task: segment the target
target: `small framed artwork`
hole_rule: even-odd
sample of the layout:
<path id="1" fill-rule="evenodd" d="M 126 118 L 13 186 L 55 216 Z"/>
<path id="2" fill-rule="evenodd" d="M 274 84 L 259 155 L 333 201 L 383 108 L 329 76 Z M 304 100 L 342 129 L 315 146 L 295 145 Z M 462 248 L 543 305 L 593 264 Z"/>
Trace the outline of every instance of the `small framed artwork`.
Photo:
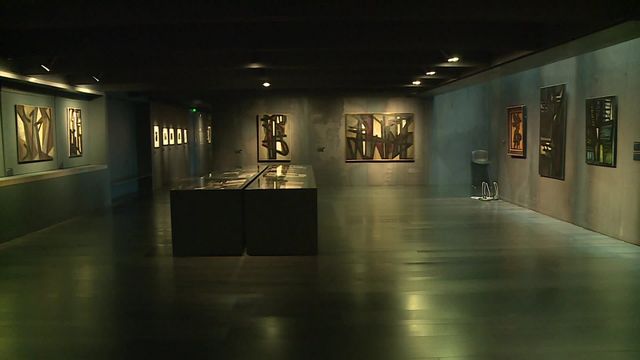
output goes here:
<path id="1" fill-rule="evenodd" d="M 153 128 L 153 144 L 154 148 L 159 148 L 160 146 L 160 132 L 159 127 L 158 125 L 154 125 Z"/>
<path id="2" fill-rule="evenodd" d="M 617 96 L 608 96 L 604 97 L 586 99 L 586 164 L 593 165 L 611 167 L 616 167 L 617 129 Z"/>
<path id="3" fill-rule="evenodd" d="M 211 126 L 207 126 L 207 130 L 206 139 L 208 144 L 211 144 L 212 142 L 212 128 Z"/>
<path id="4" fill-rule="evenodd" d="M 165 146 L 169 145 L 169 133 L 168 128 L 164 127 L 163 130 L 163 134 L 162 132 L 163 137 L 162 141 L 162 145 Z"/>
<path id="5" fill-rule="evenodd" d="M 178 128 L 176 130 L 176 142 L 179 146 L 180 145 L 183 143 L 182 138 L 182 129 Z"/>
<path id="6" fill-rule="evenodd" d="M 636 141 L 638 142 L 634 142 L 634 146 L 633 159 L 636 161 L 640 161 L 640 141 Z"/>
<path id="7" fill-rule="evenodd" d="M 507 154 L 513 157 L 526 158 L 526 113 L 526 109 L 525 105 L 518 105 L 507 108 L 508 141 Z"/>
<path id="8" fill-rule="evenodd" d="M 67 108 L 68 139 L 69 143 L 69 157 L 78 157 L 82 156 L 83 152 L 83 125 L 82 120 L 81 109 L 77 108 Z"/>
<path id="9" fill-rule="evenodd" d="M 169 128 L 169 145 L 175 145 L 175 132 L 174 128 Z"/>
<path id="10" fill-rule="evenodd" d="M 187 129 L 184 129 L 183 132 L 184 132 L 183 136 L 183 140 L 184 144 L 187 144 L 188 142 L 188 134 Z"/>

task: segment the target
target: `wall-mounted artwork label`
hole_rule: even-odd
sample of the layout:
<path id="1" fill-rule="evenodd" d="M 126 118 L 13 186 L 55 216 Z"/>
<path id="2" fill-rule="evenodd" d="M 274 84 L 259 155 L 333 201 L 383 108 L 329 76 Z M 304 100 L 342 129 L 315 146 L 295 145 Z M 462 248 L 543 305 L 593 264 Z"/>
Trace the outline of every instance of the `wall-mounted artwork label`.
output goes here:
<path id="1" fill-rule="evenodd" d="M 508 155 L 515 157 L 519 157 L 526 158 L 526 109 L 524 105 L 520 105 L 507 108 L 508 140 Z"/>
<path id="2" fill-rule="evenodd" d="M 563 180 L 565 175 L 565 150 L 566 128 L 566 84 L 541 88 L 540 92 L 540 136 L 539 173 L 541 176 Z"/>
<path id="3" fill-rule="evenodd" d="M 187 144 L 188 142 L 188 134 L 187 129 L 184 129 L 183 132 L 184 133 L 183 136 L 183 140 L 184 144 Z"/>
<path id="4" fill-rule="evenodd" d="M 153 143 L 154 148 L 159 148 L 160 146 L 160 132 L 159 127 L 158 125 L 154 125 L 153 128 Z"/>
<path id="5" fill-rule="evenodd" d="M 414 161 L 414 114 L 410 113 L 363 113 L 361 114 L 345 114 L 346 144 L 346 162 L 395 161 Z"/>
<path id="6" fill-rule="evenodd" d="M 211 144 L 212 142 L 212 128 L 211 126 L 207 126 L 206 140 L 208 144 Z"/>
<path id="7" fill-rule="evenodd" d="M 55 140 L 52 117 L 52 108 L 48 107 L 41 107 L 25 105 L 16 105 L 15 109 L 16 115 L 16 126 L 18 154 L 18 163 L 23 163 L 52 160 L 55 153 Z"/>
<path id="8" fill-rule="evenodd" d="M 291 154 L 289 145 L 290 131 L 290 123 L 287 115 L 281 114 L 266 114 L 257 116 L 258 148 L 258 161 L 291 161 Z"/>
<path id="9" fill-rule="evenodd" d="M 183 143 L 182 138 L 182 129 L 178 128 L 176 130 L 176 136 L 177 144 L 180 145 Z"/>
<path id="10" fill-rule="evenodd" d="M 612 167 L 616 167 L 617 129 L 617 96 L 609 96 L 607 97 L 594 98 L 586 100 L 586 164 Z"/>
<path id="11" fill-rule="evenodd" d="M 640 141 L 638 142 L 634 142 L 634 148 L 633 159 L 636 161 L 640 161 Z"/>
<path id="12" fill-rule="evenodd" d="M 175 143 L 175 132 L 174 128 L 169 128 L 169 145 L 174 145 Z"/>
<path id="13" fill-rule="evenodd" d="M 169 145 L 169 133 L 168 128 L 164 127 L 163 130 L 163 136 L 162 145 L 165 146 Z"/>
<path id="14" fill-rule="evenodd" d="M 83 125 L 82 120 L 81 109 L 77 108 L 67 108 L 68 139 L 69 145 L 69 157 L 77 157 L 82 156 L 83 152 Z"/>

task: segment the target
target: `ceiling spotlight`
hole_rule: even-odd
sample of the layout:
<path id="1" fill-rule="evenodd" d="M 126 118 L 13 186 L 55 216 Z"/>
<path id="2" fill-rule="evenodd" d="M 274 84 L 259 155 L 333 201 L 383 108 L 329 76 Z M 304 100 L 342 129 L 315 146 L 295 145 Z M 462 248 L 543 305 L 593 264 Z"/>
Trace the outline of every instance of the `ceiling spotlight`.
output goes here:
<path id="1" fill-rule="evenodd" d="M 268 82 L 264 82 L 262 85 L 264 86 L 262 87 L 269 87 L 272 85 Z"/>
<path id="2" fill-rule="evenodd" d="M 436 75 L 436 72 L 434 71 L 430 71 L 426 72 L 427 77 L 428 76 L 432 76 Z"/>
<path id="3" fill-rule="evenodd" d="M 43 64 L 39 65 L 45 70 L 48 72 L 50 72 L 50 69 L 46 66 Z"/>
<path id="4" fill-rule="evenodd" d="M 411 83 L 414 85 L 420 85 L 421 83 L 421 81 L 420 80 L 416 80 Z"/>
<path id="5" fill-rule="evenodd" d="M 457 62 L 461 59 L 460 58 L 456 56 L 450 58 L 446 61 L 450 63 Z"/>
<path id="6" fill-rule="evenodd" d="M 100 82 L 100 79 L 95 76 L 92 76 L 92 77 L 96 82 Z"/>
<path id="7" fill-rule="evenodd" d="M 251 62 L 246 65 L 245 68 L 250 69 L 260 69 L 265 67 L 264 64 L 257 62 Z"/>

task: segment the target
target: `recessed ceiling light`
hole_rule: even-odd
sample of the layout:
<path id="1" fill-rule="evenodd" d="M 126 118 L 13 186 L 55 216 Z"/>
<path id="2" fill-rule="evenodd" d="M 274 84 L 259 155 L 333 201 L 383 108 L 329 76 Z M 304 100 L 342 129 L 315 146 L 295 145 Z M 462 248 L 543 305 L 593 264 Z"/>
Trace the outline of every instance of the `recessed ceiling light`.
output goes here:
<path id="1" fill-rule="evenodd" d="M 428 76 L 432 76 L 436 75 L 436 72 L 434 71 L 430 71 L 426 72 L 427 77 Z"/>
<path id="2" fill-rule="evenodd" d="M 264 64 L 256 62 L 254 62 L 247 64 L 245 67 L 249 69 L 258 69 L 266 67 L 264 65 Z"/>
<path id="3" fill-rule="evenodd" d="M 92 76 L 92 77 L 96 82 L 100 82 L 100 79 L 95 76 Z"/>
<path id="4" fill-rule="evenodd" d="M 420 80 L 416 80 L 411 83 L 414 85 L 420 85 L 421 83 L 421 81 Z"/>
<path id="5" fill-rule="evenodd" d="M 264 86 L 262 87 L 269 87 L 272 85 L 268 82 L 264 82 L 262 85 Z"/>
<path id="6" fill-rule="evenodd" d="M 50 69 L 46 66 L 42 64 L 40 66 L 45 70 L 48 72 L 50 72 Z"/>
<path id="7" fill-rule="evenodd" d="M 450 58 L 447 61 L 450 63 L 454 62 L 458 62 L 460 59 L 459 57 L 455 56 Z"/>

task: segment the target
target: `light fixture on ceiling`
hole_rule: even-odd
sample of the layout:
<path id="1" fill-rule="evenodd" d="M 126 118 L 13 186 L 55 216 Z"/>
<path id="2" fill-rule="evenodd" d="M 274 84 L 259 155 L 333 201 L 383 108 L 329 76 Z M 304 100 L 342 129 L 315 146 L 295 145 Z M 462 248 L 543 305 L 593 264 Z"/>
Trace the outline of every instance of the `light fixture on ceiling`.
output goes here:
<path id="1" fill-rule="evenodd" d="M 250 69 L 260 69 L 265 67 L 265 65 L 261 63 L 257 62 L 252 62 L 245 65 L 245 68 Z"/>
<path id="2" fill-rule="evenodd" d="M 452 57 L 451 57 L 447 59 L 447 62 L 452 63 L 459 62 L 460 60 L 460 58 L 456 56 Z"/>
<path id="3" fill-rule="evenodd" d="M 436 75 L 436 71 L 429 71 L 427 72 L 426 73 L 427 76 L 432 76 Z"/>
<path id="4" fill-rule="evenodd" d="M 271 86 L 272 85 L 268 82 L 265 82 L 261 85 L 266 88 Z"/>
<path id="5" fill-rule="evenodd" d="M 50 72 L 50 69 L 46 66 L 43 64 L 39 65 L 45 70 L 48 72 Z"/>
<path id="6" fill-rule="evenodd" d="M 100 79 L 95 76 L 92 76 L 92 77 L 96 82 L 100 82 Z"/>
<path id="7" fill-rule="evenodd" d="M 411 83 L 414 85 L 416 85 L 416 86 L 421 84 L 421 81 L 419 80 L 415 80 Z"/>

